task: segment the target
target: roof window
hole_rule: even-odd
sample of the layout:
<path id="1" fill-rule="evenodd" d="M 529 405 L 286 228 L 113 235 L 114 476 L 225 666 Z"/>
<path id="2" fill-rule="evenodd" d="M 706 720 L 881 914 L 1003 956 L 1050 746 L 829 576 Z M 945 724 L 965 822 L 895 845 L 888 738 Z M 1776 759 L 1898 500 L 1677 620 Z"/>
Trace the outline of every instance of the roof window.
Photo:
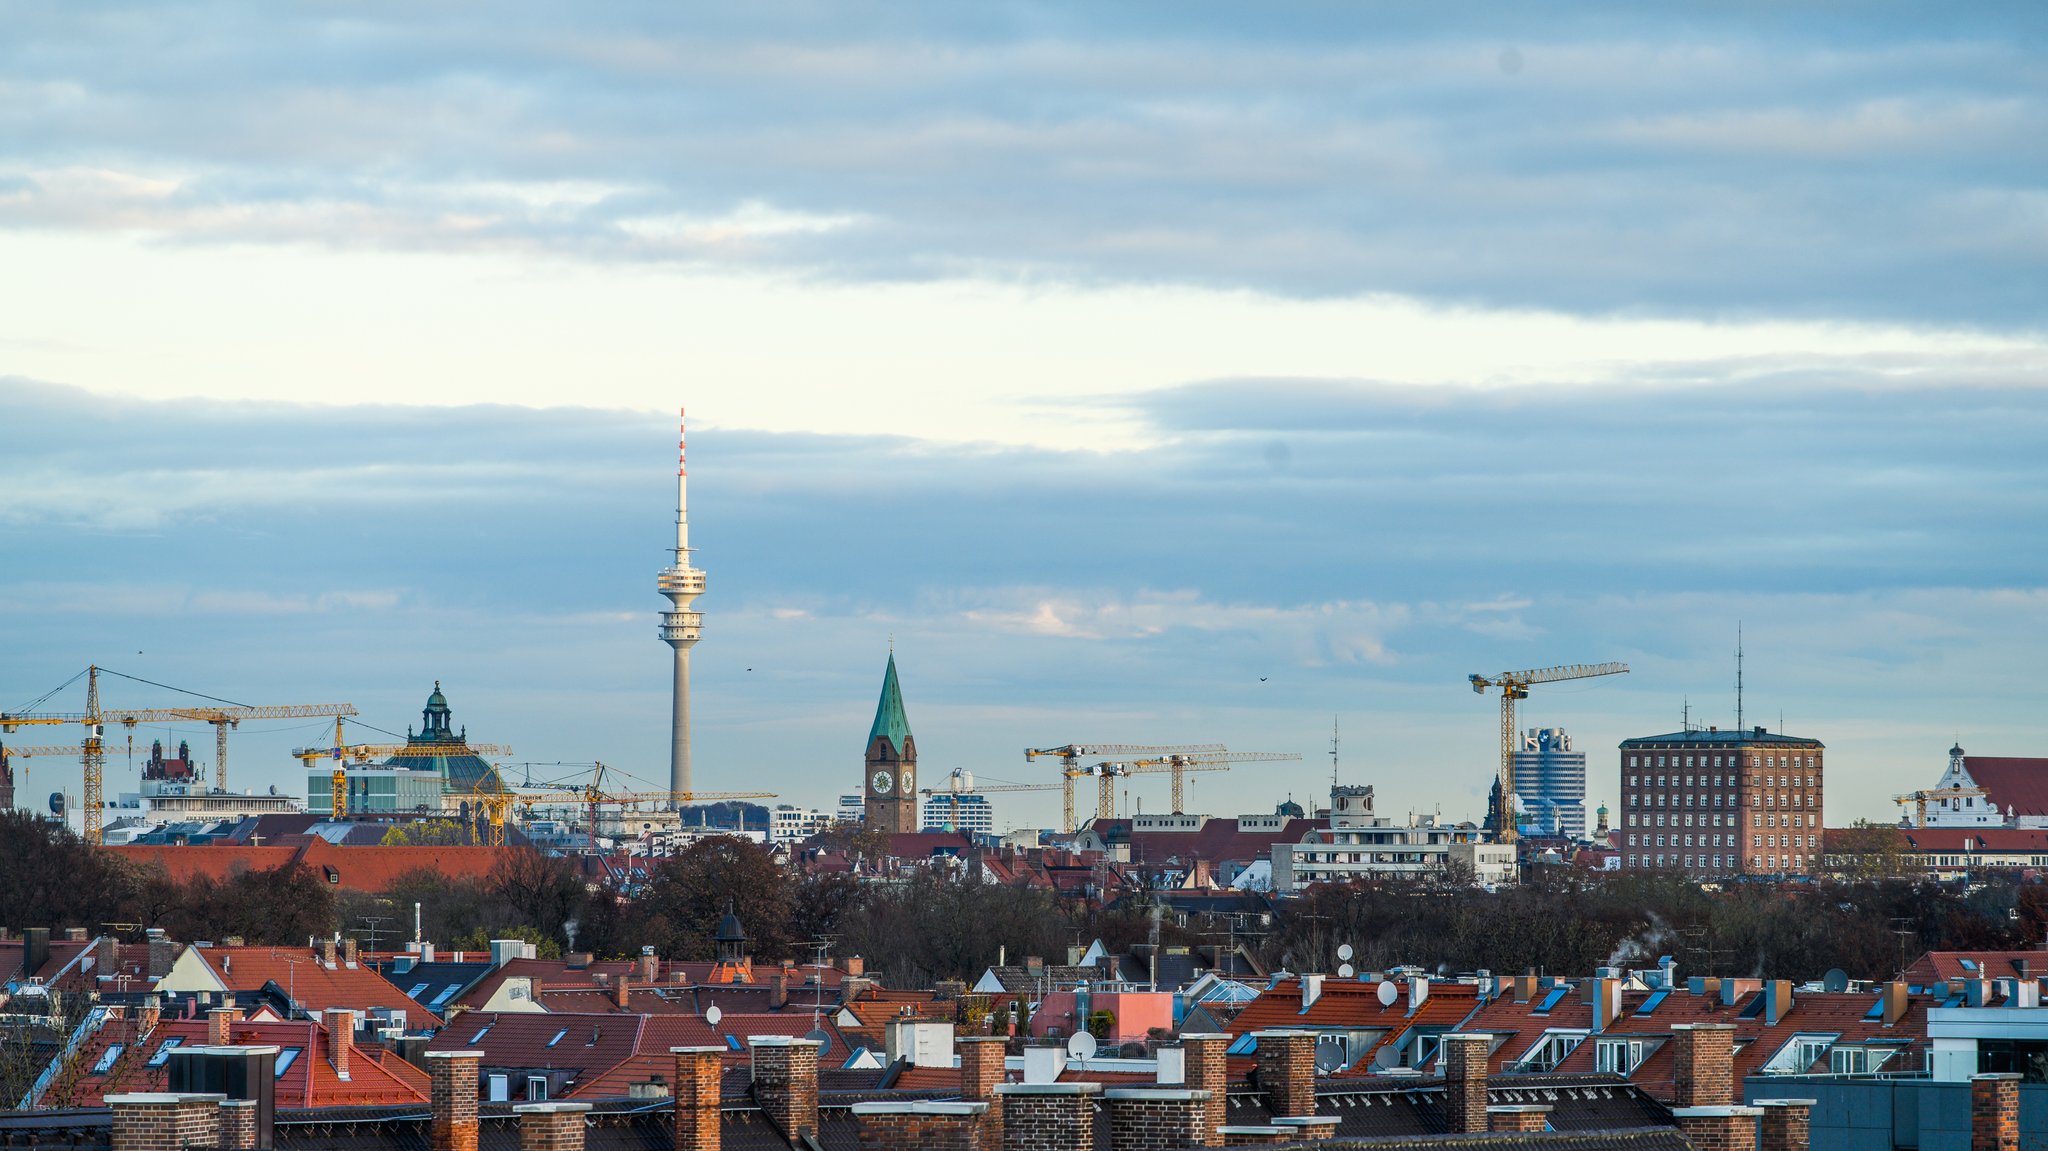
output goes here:
<path id="1" fill-rule="evenodd" d="M 274 1079 L 281 1079 L 302 1053 L 302 1048 L 292 1047 L 283 1050 L 278 1056 L 274 1072 Z"/>
<path id="2" fill-rule="evenodd" d="M 568 1028 L 563 1028 L 554 1034 L 554 1036 L 544 1046 L 551 1048 L 555 1047 L 567 1034 Z"/>
<path id="3" fill-rule="evenodd" d="M 1666 1000 L 1670 993 L 1669 989 L 1660 989 L 1648 997 L 1638 1009 L 1636 1013 L 1638 1017 L 1650 1015 Z"/>

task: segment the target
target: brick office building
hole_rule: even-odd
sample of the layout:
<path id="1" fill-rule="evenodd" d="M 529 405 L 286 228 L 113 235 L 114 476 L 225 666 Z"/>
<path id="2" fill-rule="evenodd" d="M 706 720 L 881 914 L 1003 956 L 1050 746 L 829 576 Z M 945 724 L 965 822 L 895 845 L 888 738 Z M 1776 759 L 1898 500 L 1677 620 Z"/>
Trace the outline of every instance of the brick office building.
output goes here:
<path id="1" fill-rule="evenodd" d="M 1824 744 L 1817 740 L 1773 733 L 1760 726 L 1738 732 L 1710 728 L 1629 739 L 1620 744 L 1621 812 L 1619 845 L 1626 868 L 1682 868 L 1701 875 L 1813 873 L 1821 864 Z"/>

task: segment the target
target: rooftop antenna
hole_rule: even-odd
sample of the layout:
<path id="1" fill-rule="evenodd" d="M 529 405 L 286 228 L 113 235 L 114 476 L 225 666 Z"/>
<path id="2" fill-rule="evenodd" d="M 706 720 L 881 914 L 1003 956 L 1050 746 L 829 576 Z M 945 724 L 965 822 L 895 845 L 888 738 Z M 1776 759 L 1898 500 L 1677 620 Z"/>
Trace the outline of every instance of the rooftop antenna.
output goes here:
<path id="1" fill-rule="evenodd" d="M 1745 730 L 1743 708 L 1743 658 L 1742 625 L 1738 620 L 1738 634 L 1736 692 L 1736 728 L 1738 732 Z"/>
<path id="2" fill-rule="evenodd" d="M 1333 791 L 1338 785 L 1339 749 L 1340 745 L 1338 717 L 1333 715 L 1333 731 L 1331 743 L 1330 755 L 1332 766 L 1332 785 Z"/>
<path id="3" fill-rule="evenodd" d="M 1692 729 L 1689 717 L 1689 697 L 1682 697 L 1682 732 L 1690 732 Z"/>

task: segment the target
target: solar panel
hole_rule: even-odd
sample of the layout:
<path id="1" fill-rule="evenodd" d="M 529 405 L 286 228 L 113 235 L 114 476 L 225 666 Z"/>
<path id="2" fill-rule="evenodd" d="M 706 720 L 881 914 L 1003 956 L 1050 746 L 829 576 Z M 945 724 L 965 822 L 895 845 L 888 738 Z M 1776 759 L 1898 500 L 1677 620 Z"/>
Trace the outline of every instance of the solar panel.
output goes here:
<path id="1" fill-rule="evenodd" d="M 1636 1013 L 1637 1017 L 1651 1015 L 1666 999 L 1671 994 L 1669 990 L 1660 989 L 1647 998 Z"/>

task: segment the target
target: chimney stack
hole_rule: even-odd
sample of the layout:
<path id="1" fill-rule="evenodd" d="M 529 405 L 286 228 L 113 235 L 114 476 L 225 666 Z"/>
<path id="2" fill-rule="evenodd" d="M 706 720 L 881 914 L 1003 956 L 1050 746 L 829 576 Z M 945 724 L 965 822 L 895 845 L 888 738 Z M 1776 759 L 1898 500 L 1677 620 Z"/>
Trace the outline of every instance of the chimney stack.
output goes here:
<path id="1" fill-rule="evenodd" d="M 105 1100 L 111 1111 L 111 1151 L 183 1151 L 187 1148 L 214 1148 L 220 1145 L 220 1094 L 162 1092 L 106 1095 Z"/>
<path id="2" fill-rule="evenodd" d="M 1476 1032 L 1454 1032 L 1440 1035 L 1440 1062 L 1444 1081 L 1445 1109 L 1449 1131 L 1454 1134 L 1479 1134 L 1489 1131 L 1488 1106 L 1488 1081 L 1491 1034 Z"/>
<path id="3" fill-rule="evenodd" d="M 330 970 L 337 967 L 337 954 L 335 940 L 331 937 L 324 937 L 319 941 L 318 952 L 321 965 Z"/>
<path id="4" fill-rule="evenodd" d="M 978 1120 L 982 1130 L 978 1146 L 990 1149 L 998 1148 L 1002 1145 L 1001 1107 L 994 1090 L 1004 1081 L 1006 1073 L 1006 1039 L 999 1036 L 956 1036 L 955 1043 L 961 1070 L 961 1099 L 966 1102 L 989 1104 Z"/>
<path id="5" fill-rule="evenodd" d="M 1001 1146 L 980 1141 L 977 1134 L 993 1109 L 988 1102 L 889 1101 L 855 1103 L 850 1107 L 858 1125 L 857 1144 L 861 1151 L 977 1151 Z"/>
<path id="6" fill-rule="evenodd" d="M 1971 1077 L 1970 1151 L 2017 1151 L 2019 1143 L 2018 1115 L 2020 1074 L 2015 1073 L 1983 1073 Z"/>
<path id="7" fill-rule="evenodd" d="M 854 955 L 846 958 L 843 965 L 845 975 L 858 977 L 865 975 L 865 966 L 863 956 Z"/>
<path id="8" fill-rule="evenodd" d="M 1324 976 L 1320 974 L 1304 974 L 1299 977 L 1301 1009 L 1304 1013 L 1320 998 L 1323 988 Z"/>
<path id="9" fill-rule="evenodd" d="M 781 967 L 772 970 L 770 974 L 770 996 L 769 1005 L 771 1010 L 780 1010 L 789 1002 L 789 969 Z"/>
<path id="10" fill-rule="evenodd" d="M 659 959 L 654 946 L 649 945 L 642 948 L 639 962 L 640 966 L 640 978 L 643 983 L 652 984 L 658 982 L 659 974 Z"/>
<path id="11" fill-rule="evenodd" d="M 1892 981 L 1885 984 L 1882 991 L 1882 1023 L 1887 1026 L 1896 1025 L 1906 1012 L 1909 1005 L 1908 985 L 1903 981 Z"/>
<path id="12" fill-rule="evenodd" d="M 1312 1031 L 1270 1030 L 1256 1033 L 1258 1084 L 1267 1097 L 1270 1113 L 1275 1116 L 1306 1116 L 1316 1114 L 1314 1052 L 1316 1037 Z"/>
<path id="13" fill-rule="evenodd" d="M 1142 1151 L 1149 1148 L 1189 1148 L 1201 1145 L 1206 1126 L 1208 1092 L 1197 1088 L 1116 1088 L 1105 1092 L 1110 1130 L 1110 1146 L 1117 1151 Z"/>
<path id="14" fill-rule="evenodd" d="M 1671 1027 L 1674 1058 L 1673 1106 L 1680 1108 L 1702 1108 L 1725 1107 L 1733 1103 L 1734 1091 L 1732 1059 L 1734 1024 L 1701 1023 L 1697 1024 L 1675 1024 Z"/>
<path id="15" fill-rule="evenodd" d="M 169 974 L 176 958 L 178 946 L 175 942 L 169 939 L 159 930 L 153 929 L 148 939 L 147 947 L 148 959 L 148 977 L 152 980 L 160 980 Z"/>
<path id="16" fill-rule="evenodd" d="M 227 1007 L 209 1009 L 208 1016 L 209 1032 L 208 1041 L 211 1046 L 227 1046 L 231 1044 L 231 1026 L 236 1017 L 235 1009 Z"/>
<path id="17" fill-rule="evenodd" d="M 161 1020 L 162 1004 L 159 996 L 153 993 L 145 996 L 138 1012 L 138 1024 L 137 1031 L 139 1036 L 147 1036 L 154 1032 Z"/>
<path id="18" fill-rule="evenodd" d="M 1787 1099 L 1760 1100 L 1758 1104 L 1763 1110 L 1759 1151 L 1810 1151 L 1810 1111 L 1817 1101 L 1810 1099 Z"/>
<path id="19" fill-rule="evenodd" d="M 1705 1151 L 1747 1151 L 1758 1146 L 1758 1119 L 1763 1110 L 1757 1107 L 1726 1105 L 1703 1105 L 1673 1108 L 1672 1114 L 1680 1133 L 1695 1147 Z"/>
<path id="20" fill-rule="evenodd" d="M 359 968 L 360 952 L 358 939 L 347 938 L 342 941 L 342 957 L 343 965 L 348 968 Z"/>
<path id="21" fill-rule="evenodd" d="M 1227 1122 L 1227 1070 L 1225 1052 L 1232 1037 L 1222 1033 L 1188 1033 L 1181 1036 L 1181 1047 L 1183 1054 L 1183 1080 L 1186 1086 L 1207 1092 L 1202 1146 L 1216 1146 L 1222 1143 L 1217 1131 Z"/>
<path id="22" fill-rule="evenodd" d="M 328 1056 L 337 1078 L 345 1081 L 351 1078 L 349 1061 L 354 1029 L 354 1012 L 346 1008 L 328 1008 L 325 1013 L 328 1036 Z"/>
<path id="23" fill-rule="evenodd" d="M 752 1053 L 752 1077 L 754 1093 L 764 1115 L 783 1136 L 794 1143 L 807 1134 L 815 1139 L 818 1131 L 818 1058 L 821 1044 L 816 1040 L 783 1036 L 748 1036 L 747 1041 Z"/>
<path id="24" fill-rule="evenodd" d="M 674 1061 L 674 1151 L 721 1151 L 721 1079 L 726 1048 L 722 1046 L 688 1046 L 670 1048 Z"/>
<path id="25" fill-rule="evenodd" d="M 1102 1084 L 1091 1082 L 1064 1083 L 1004 1083 L 995 1089 L 1002 1102 L 1003 1151 L 1044 1151 L 1048 1149 L 1087 1148 L 1093 1146 L 1094 1098 L 1102 1093 Z"/>
<path id="26" fill-rule="evenodd" d="M 1583 997 L 1591 1008 L 1591 1031 L 1596 1034 L 1604 1032 L 1618 1020 L 1621 1008 L 1620 981 L 1610 976 L 1600 976 L 1583 982 Z"/>
<path id="27" fill-rule="evenodd" d="M 1792 983 L 1788 980 L 1777 979 L 1767 981 L 1763 990 L 1766 1000 L 1766 1025 L 1775 1026 L 1780 1023 L 1793 1006 Z"/>
<path id="28" fill-rule="evenodd" d="M 520 1151 L 584 1151 L 586 1127 L 585 1113 L 591 1111 L 591 1104 L 572 1102 L 541 1102 L 517 1105 L 512 1108 L 518 1124 Z"/>
<path id="29" fill-rule="evenodd" d="M 117 941 L 111 936 L 101 936 L 95 941 L 94 952 L 94 964 L 99 978 L 108 978 L 113 976 L 119 964 Z"/>
<path id="30" fill-rule="evenodd" d="M 259 1101 L 255 1099 L 222 1099 L 219 1104 L 220 1151 L 256 1151 L 258 1146 L 259 1116 Z"/>
<path id="31" fill-rule="evenodd" d="M 627 1011 L 630 1005 L 630 985 L 627 973 L 622 971 L 611 986 L 613 1002 L 620 1011 Z"/>
<path id="32" fill-rule="evenodd" d="M 1548 1131 L 1548 1116 L 1552 1109 L 1550 1105 L 1506 1105 L 1487 1107 L 1490 1132 L 1498 1133 L 1531 1134 Z"/>
<path id="33" fill-rule="evenodd" d="M 478 1151 L 479 1118 L 478 1075 L 483 1052 L 474 1050 L 424 1052 L 431 1078 L 431 1112 L 429 1128 L 429 1151 Z"/>

